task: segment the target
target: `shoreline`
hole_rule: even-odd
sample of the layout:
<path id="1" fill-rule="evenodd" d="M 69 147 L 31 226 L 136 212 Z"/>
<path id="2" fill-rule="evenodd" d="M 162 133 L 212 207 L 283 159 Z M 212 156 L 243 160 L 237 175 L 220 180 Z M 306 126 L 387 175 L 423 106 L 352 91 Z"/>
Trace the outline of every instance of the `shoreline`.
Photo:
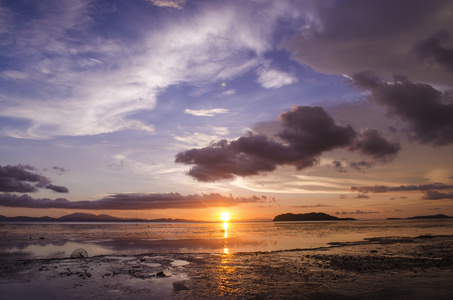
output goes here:
<path id="1" fill-rule="evenodd" d="M 201 253 L 153 253 L 134 255 L 104 255 L 78 259 L 41 259 L 5 260 L 0 263 L 0 294 L 16 300 L 31 298 L 38 299 L 205 299 L 397 299 L 451 299 L 453 295 L 453 257 L 453 235 L 371 238 L 358 242 L 335 243 L 331 245 L 314 249 L 291 249 L 287 250 L 228 253 L 228 248 L 223 254 Z"/>

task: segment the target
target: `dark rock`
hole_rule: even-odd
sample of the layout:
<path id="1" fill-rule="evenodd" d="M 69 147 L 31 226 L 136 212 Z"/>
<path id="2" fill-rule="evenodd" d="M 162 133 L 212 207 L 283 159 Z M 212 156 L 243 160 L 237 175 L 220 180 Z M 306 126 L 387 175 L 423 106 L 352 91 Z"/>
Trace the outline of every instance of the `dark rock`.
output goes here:
<path id="1" fill-rule="evenodd" d="M 156 272 L 156 277 L 167 277 L 167 275 L 162 271 L 157 273 Z"/>

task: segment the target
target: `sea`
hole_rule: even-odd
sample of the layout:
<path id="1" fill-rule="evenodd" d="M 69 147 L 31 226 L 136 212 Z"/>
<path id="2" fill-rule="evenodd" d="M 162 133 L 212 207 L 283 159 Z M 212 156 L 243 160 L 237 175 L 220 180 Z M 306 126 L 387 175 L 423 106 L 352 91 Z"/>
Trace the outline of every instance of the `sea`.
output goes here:
<path id="1" fill-rule="evenodd" d="M 6 222 L 0 224 L 0 259 L 33 259 L 66 258 L 74 251 L 81 248 L 87 251 L 89 256 L 110 255 L 129 255 L 171 253 L 210 253 L 214 254 L 248 252 L 262 252 L 321 248 L 340 243 L 365 241 L 367 239 L 381 237 L 411 237 L 441 235 L 453 235 L 453 219 L 434 219 L 412 220 L 338 221 L 286 222 L 209 223 L 67 223 L 42 223 L 28 222 L 20 223 Z"/>

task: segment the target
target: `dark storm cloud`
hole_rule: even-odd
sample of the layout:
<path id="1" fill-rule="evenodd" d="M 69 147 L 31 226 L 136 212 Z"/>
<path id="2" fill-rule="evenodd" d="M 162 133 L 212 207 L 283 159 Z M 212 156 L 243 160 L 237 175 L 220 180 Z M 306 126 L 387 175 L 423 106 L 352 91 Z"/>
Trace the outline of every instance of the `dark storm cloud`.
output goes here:
<path id="1" fill-rule="evenodd" d="M 360 145 L 355 143 L 357 133 L 348 125 L 343 126 L 335 124 L 334 120 L 320 107 L 294 106 L 292 110 L 282 113 L 278 119 L 282 128 L 276 135 L 276 141 L 261 134 L 249 134 L 233 141 L 224 140 L 213 143 L 207 147 L 199 149 L 191 149 L 177 154 L 175 159 L 176 163 L 194 164 L 188 174 L 200 181 L 214 181 L 224 179 L 231 179 L 235 176 L 248 176 L 260 174 L 275 170 L 278 165 L 292 165 L 298 170 L 314 166 L 319 160 L 319 156 L 326 151 L 348 147 L 352 150 L 359 149 L 363 154 L 371 155 L 375 158 L 385 158 L 390 156 L 390 148 L 397 144 L 390 144 L 386 149 L 383 143 L 384 139 L 377 134 L 368 138 L 362 138 L 357 143 L 362 141 Z M 380 138 L 376 147 L 368 146 L 376 137 Z"/>
<path id="2" fill-rule="evenodd" d="M 442 193 L 437 191 L 431 190 L 427 190 L 429 191 L 425 191 L 424 194 L 421 199 L 424 200 L 432 200 L 449 199 L 453 199 L 453 192 L 447 193 Z"/>
<path id="3" fill-rule="evenodd" d="M 448 145 L 453 143 L 453 104 L 448 100 L 448 96 L 442 93 L 430 85 L 421 83 L 414 83 L 400 76 L 396 77 L 394 81 L 390 82 L 385 81 L 371 72 L 361 72 L 352 76 L 355 85 L 360 89 L 370 91 L 372 100 L 378 104 L 385 106 L 390 114 L 398 116 L 409 124 L 408 128 L 410 137 L 424 144 L 430 144 L 438 146 Z"/>
<path id="4" fill-rule="evenodd" d="M 20 165 L 14 166 L 8 165 L 6 166 L 0 166 L 0 191 L 5 192 L 35 192 L 38 190 L 37 187 L 43 187 L 51 182 L 46 176 L 40 175 L 30 171 L 35 171 L 34 167 L 27 165 Z"/>
<path id="5" fill-rule="evenodd" d="M 453 189 L 453 185 L 449 185 L 441 183 L 433 183 L 435 184 L 417 185 L 403 185 L 391 187 L 387 186 L 363 186 L 361 187 L 353 186 L 350 188 L 352 191 L 356 191 L 362 193 L 383 193 L 387 192 L 408 191 L 426 191 L 430 190 L 449 189 Z"/>
<path id="6" fill-rule="evenodd" d="M 143 194 L 139 193 L 123 194 L 115 194 L 107 196 L 95 201 L 69 201 L 63 198 L 59 198 L 54 200 L 46 198 L 34 198 L 27 195 L 23 195 L 19 196 L 14 194 L 5 193 L 0 195 L 0 206 L 9 207 L 36 208 L 51 208 L 74 209 L 105 210 L 138 210 L 161 209 L 195 208 L 218 207 L 228 207 L 238 205 L 245 203 L 262 203 L 275 202 L 274 197 L 260 196 L 241 197 L 225 196 L 216 193 L 184 196 L 178 193 L 154 194 Z"/>
<path id="7" fill-rule="evenodd" d="M 28 165 L 18 165 L 14 166 L 9 165 L 5 166 L 0 166 L 0 192 L 18 192 L 20 193 L 37 192 L 39 188 L 43 188 L 50 189 L 56 192 L 67 193 L 68 189 L 64 187 L 51 184 L 51 180 L 43 175 L 38 173 L 36 168 L 32 166 Z"/>
<path id="8" fill-rule="evenodd" d="M 442 68 L 433 67 L 429 64 L 421 63 L 416 60 L 411 50 L 418 41 L 415 47 L 420 55 L 445 66 L 450 65 L 451 59 L 448 54 L 452 47 L 448 47 L 446 38 L 437 36 L 429 38 L 435 32 L 443 28 L 452 28 L 453 22 L 450 12 L 453 7 L 453 2 L 449 0 L 366 0 L 350 0 L 344 1 L 334 0 L 332 1 L 311 1 L 309 23 L 298 32 L 282 41 L 280 46 L 289 50 L 298 61 L 321 72 L 329 74 L 345 74 L 349 75 L 365 70 L 374 70 L 386 76 L 396 73 L 405 74 L 420 81 L 440 83 L 451 85 L 453 74 Z M 427 38 L 420 41 L 423 36 Z"/>
<path id="9" fill-rule="evenodd" d="M 362 153 L 370 156 L 378 160 L 389 161 L 393 159 L 399 151 L 400 147 L 399 143 L 395 142 L 390 142 L 383 137 L 377 130 L 368 128 L 363 130 L 360 135 L 356 140 L 350 150 L 358 150 Z"/>
<path id="10" fill-rule="evenodd" d="M 58 186 L 51 184 L 49 184 L 44 187 L 47 189 L 49 189 L 55 191 L 53 192 L 63 193 L 67 193 L 69 192 L 68 188 L 67 188 L 63 186 Z"/>
<path id="11" fill-rule="evenodd" d="M 452 40 L 450 34 L 447 30 L 443 29 L 438 32 L 432 36 L 419 42 L 414 46 L 413 51 L 421 61 L 426 61 L 430 63 L 436 63 L 442 66 L 450 72 L 453 72 L 453 53 Z"/>

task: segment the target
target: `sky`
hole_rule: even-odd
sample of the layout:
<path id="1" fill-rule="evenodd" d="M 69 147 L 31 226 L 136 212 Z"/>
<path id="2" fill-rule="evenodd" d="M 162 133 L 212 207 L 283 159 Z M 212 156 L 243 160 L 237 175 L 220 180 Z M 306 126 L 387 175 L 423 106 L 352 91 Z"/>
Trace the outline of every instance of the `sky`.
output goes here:
<path id="1" fill-rule="evenodd" d="M 128 1 L 48 0 L 38 1 L 0 0 L 0 214 L 7 216 L 60 216 L 80 212 L 126 217 L 219 220 L 221 212 L 230 212 L 235 220 L 264 220 L 283 213 L 324 212 L 335 216 L 370 219 L 453 213 L 453 2 L 437 0 L 331 0 L 327 1 L 293 0 L 132 0 Z"/>

